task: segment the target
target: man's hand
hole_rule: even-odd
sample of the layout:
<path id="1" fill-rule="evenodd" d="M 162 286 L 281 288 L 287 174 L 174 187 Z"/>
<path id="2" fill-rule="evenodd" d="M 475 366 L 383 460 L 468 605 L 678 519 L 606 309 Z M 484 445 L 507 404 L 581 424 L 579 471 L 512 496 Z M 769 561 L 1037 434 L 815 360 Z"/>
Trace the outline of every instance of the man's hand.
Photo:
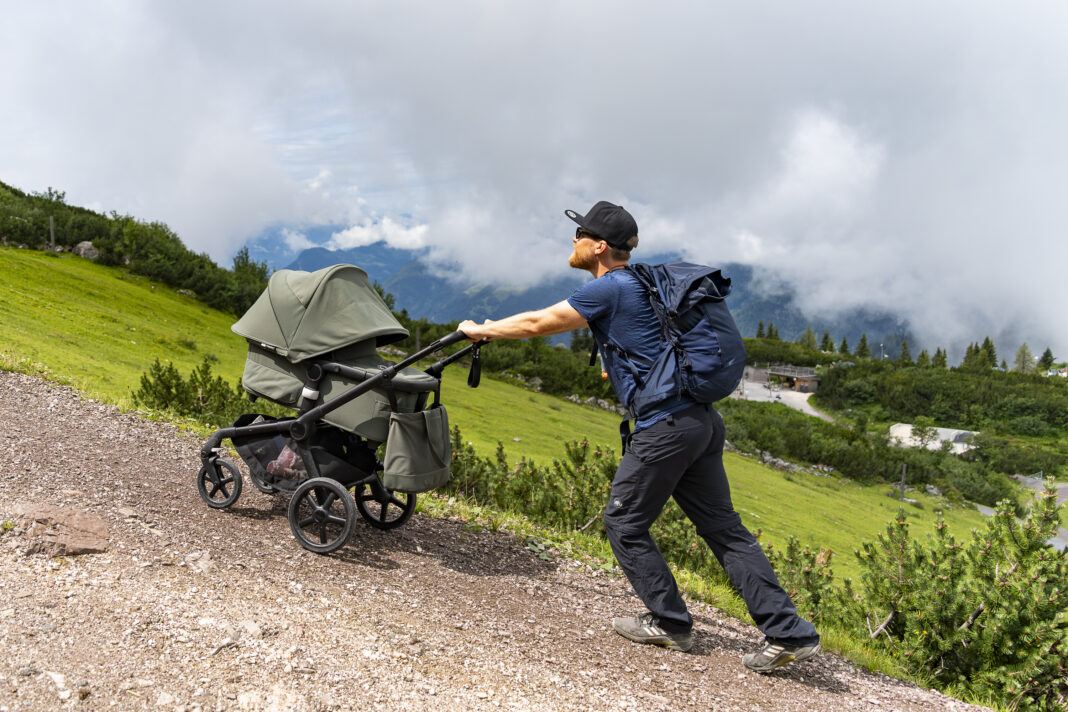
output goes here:
<path id="1" fill-rule="evenodd" d="M 483 334 L 484 330 L 484 326 L 492 324 L 494 321 L 486 319 L 482 326 L 471 320 L 465 320 L 458 325 L 457 330 L 463 333 L 467 336 L 469 341 L 475 342 L 480 341 L 490 341 L 493 337 Z"/>

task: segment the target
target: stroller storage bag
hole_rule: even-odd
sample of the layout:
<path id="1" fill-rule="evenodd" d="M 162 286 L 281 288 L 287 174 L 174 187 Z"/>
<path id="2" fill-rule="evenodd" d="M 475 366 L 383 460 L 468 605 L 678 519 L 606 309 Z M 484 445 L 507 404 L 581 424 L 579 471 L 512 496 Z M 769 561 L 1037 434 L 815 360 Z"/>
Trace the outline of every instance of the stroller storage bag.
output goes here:
<path id="1" fill-rule="evenodd" d="M 447 483 L 450 477 L 451 445 L 447 414 L 444 406 L 436 405 L 428 409 L 411 413 L 391 413 L 385 452 L 382 481 L 386 488 L 401 492 L 418 493 L 439 487 Z"/>
<path id="2" fill-rule="evenodd" d="M 269 435 L 235 436 L 232 441 L 239 455 L 248 466 L 252 476 L 263 482 L 269 481 L 271 477 L 276 475 L 277 463 L 285 450 L 289 450 L 286 438 L 279 434 Z M 233 423 L 232 427 L 239 428 L 265 422 L 273 422 L 277 419 L 270 416 L 255 413 L 242 415 Z M 282 457 L 282 462 L 291 468 L 296 467 L 303 469 L 303 463 L 291 462 Z"/>

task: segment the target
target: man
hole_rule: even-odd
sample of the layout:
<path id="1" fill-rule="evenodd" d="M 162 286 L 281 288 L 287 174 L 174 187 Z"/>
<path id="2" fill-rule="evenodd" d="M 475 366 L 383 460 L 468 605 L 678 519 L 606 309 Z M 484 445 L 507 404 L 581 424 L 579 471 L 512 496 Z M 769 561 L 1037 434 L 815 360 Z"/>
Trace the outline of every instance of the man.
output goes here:
<path id="1" fill-rule="evenodd" d="M 761 649 L 744 657 L 747 668 L 763 673 L 792 661 L 805 660 L 819 653 L 819 636 L 811 623 L 799 617 L 791 600 L 779 584 L 762 549 L 734 511 L 722 458 L 725 435 L 723 420 L 711 405 L 698 403 L 685 394 L 663 402 L 637 421 L 614 479 L 604 521 L 613 552 L 648 612 L 634 618 L 614 618 L 614 630 L 634 642 L 653 644 L 684 652 L 692 649 L 692 622 L 675 580 L 648 531 L 670 496 L 674 498 L 726 571 L 766 639 Z M 626 268 L 639 237 L 636 222 L 624 208 L 601 200 L 585 216 L 569 210 L 564 213 L 577 224 L 569 264 L 596 277 L 564 301 L 544 309 L 481 324 L 467 320 L 457 328 L 472 340 L 527 337 L 561 333 L 589 326 L 601 350 L 602 362 L 621 401 L 634 390 L 635 377 L 630 368 L 619 362 L 618 349 L 631 356 L 630 363 L 651 363 L 662 349 L 660 325 L 641 285 Z M 606 342 L 618 348 L 604 349 Z"/>

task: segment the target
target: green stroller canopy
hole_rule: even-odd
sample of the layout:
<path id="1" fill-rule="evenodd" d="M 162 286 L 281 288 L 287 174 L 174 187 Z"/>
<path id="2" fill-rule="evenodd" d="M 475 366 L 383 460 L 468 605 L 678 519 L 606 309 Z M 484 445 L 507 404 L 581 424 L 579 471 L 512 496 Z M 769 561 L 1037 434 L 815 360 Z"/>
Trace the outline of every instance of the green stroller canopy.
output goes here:
<path id="1" fill-rule="evenodd" d="M 232 327 L 232 331 L 257 345 L 265 346 L 293 364 L 373 338 L 377 347 L 407 338 L 409 334 L 396 320 L 362 269 L 352 265 L 339 264 L 310 273 L 292 270 L 279 270 L 270 277 L 267 287 L 258 299 Z"/>

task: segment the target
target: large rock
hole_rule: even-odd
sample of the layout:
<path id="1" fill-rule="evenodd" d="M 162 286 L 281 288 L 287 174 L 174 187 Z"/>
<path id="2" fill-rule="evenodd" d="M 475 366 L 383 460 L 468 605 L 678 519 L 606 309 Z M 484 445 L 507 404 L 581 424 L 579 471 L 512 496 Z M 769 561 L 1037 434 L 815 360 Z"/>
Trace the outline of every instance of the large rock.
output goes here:
<path id="1" fill-rule="evenodd" d="M 90 241 L 81 241 L 74 248 L 74 252 L 79 256 L 87 259 L 94 260 L 98 258 L 99 254 Z"/>
<path id="2" fill-rule="evenodd" d="M 46 504 L 15 505 L 12 514 L 22 522 L 29 545 L 25 553 L 42 553 L 52 557 L 97 553 L 102 553 L 108 549 L 108 531 L 105 521 L 96 515 L 83 511 Z"/>

